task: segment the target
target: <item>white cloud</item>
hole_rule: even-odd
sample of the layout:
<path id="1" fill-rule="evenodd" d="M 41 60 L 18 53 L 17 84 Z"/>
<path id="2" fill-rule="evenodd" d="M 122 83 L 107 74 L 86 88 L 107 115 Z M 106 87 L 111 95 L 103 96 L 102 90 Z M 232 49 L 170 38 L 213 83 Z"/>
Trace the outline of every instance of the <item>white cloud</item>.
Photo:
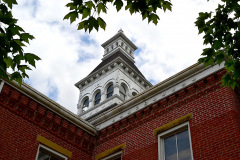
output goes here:
<path id="1" fill-rule="evenodd" d="M 89 74 L 101 61 L 103 51 L 101 44 L 113 36 L 121 27 L 124 32 L 140 49 L 135 59 L 136 64 L 143 73 L 147 79 L 155 83 L 159 82 L 189 66 L 196 62 L 200 55 L 203 48 L 202 41 L 202 36 L 199 36 L 197 29 L 194 24 L 198 15 L 198 12 L 212 10 L 216 7 L 217 3 L 214 1 L 207 2 L 199 0 L 194 1 L 190 0 L 173 0 L 173 11 L 164 13 L 159 10 L 160 20 L 157 26 L 144 20 L 144 22 L 139 14 L 133 14 L 131 17 L 129 12 L 122 10 L 117 13 L 114 7 L 109 6 L 108 14 L 102 16 L 108 25 L 105 31 L 101 30 L 99 32 L 93 31 L 89 34 L 82 31 L 76 30 L 76 23 L 70 25 L 68 20 L 63 21 L 63 17 L 69 12 L 66 6 L 67 1 L 61 0 L 53 0 L 49 1 L 41 0 L 21 0 L 18 6 L 14 7 L 14 16 L 19 19 L 19 25 L 23 27 L 25 31 L 34 35 L 36 39 L 30 42 L 30 46 L 26 47 L 26 52 L 31 52 L 37 55 L 43 59 L 37 63 L 37 68 L 30 72 L 29 71 L 30 79 L 26 81 L 33 87 L 45 94 L 76 114 L 77 112 L 77 104 L 79 93 L 78 89 L 73 85 L 77 82 Z"/>

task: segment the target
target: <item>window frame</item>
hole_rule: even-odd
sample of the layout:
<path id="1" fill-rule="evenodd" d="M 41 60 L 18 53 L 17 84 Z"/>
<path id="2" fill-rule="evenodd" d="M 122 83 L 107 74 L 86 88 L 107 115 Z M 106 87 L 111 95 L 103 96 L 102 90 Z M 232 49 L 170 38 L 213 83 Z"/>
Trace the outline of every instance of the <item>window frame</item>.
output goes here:
<path id="1" fill-rule="evenodd" d="M 134 91 L 132 92 L 132 96 L 136 96 L 138 93 Z"/>
<path id="2" fill-rule="evenodd" d="M 126 88 L 122 83 L 119 88 L 119 92 L 120 96 L 124 101 L 126 98 L 127 93 Z M 125 93 L 122 92 L 121 87 L 122 87 Z M 122 95 L 123 95 L 123 96 L 122 97 Z"/>
<path id="3" fill-rule="evenodd" d="M 85 98 L 85 100 L 83 102 L 82 106 L 82 110 L 83 112 L 87 111 L 89 108 L 89 97 Z M 88 105 L 85 105 L 85 103 L 88 99 Z M 88 108 L 87 109 L 84 111 L 84 108 Z"/>
<path id="4" fill-rule="evenodd" d="M 114 90 L 113 84 L 110 84 L 107 88 L 107 92 L 106 97 L 109 98 L 113 96 Z M 109 88 L 112 87 L 112 90 L 109 91 Z M 110 96 L 109 97 L 109 95 L 110 95 Z"/>
<path id="5" fill-rule="evenodd" d="M 98 105 L 101 101 L 101 95 L 102 97 L 101 92 L 102 91 L 99 91 L 95 94 L 94 99 L 94 106 Z M 98 99 L 96 99 L 96 98 L 99 93 L 100 95 Z M 97 103 L 95 102 L 100 101 Z"/>
<path id="6" fill-rule="evenodd" d="M 120 158 L 121 156 L 121 160 L 122 160 L 122 149 L 121 151 L 114 153 L 108 156 L 104 157 L 101 159 L 99 160 L 115 160 L 111 158 Z"/>
<path id="7" fill-rule="evenodd" d="M 159 134 L 158 135 L 158 150 L 159 160 L 165 160 L 165 156 L 164 141 L 165 138 L 172 136 L 175 134 L 179 133 L 185 130 L 188 130 L 190 150 L 190 152 L 192 160 L 193 160 L 193 155 L 192 146 L 190 130 L 189 122 L 185 122 L 181 124 L 170 129 L 163 132 Z"/>
<path id="8" fill-rule="evenodd" d="M 39 144 L 36 156 L 35 160 L 38 160 L 39 152 L 42 147 L 43 149 L 49 151 L 47 152 L 51 152 L 51 153 L 60 157 L 64 159 L 64 160 L 68 160 L 68 157 L 50 148 L 44 145 L 40 144 Z"/>

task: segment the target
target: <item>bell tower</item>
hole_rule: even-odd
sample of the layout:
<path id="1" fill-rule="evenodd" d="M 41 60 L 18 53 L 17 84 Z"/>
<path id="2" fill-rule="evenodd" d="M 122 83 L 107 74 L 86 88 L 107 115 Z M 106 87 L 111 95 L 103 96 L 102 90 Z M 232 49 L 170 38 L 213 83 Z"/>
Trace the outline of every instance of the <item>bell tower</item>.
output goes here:
<path id="1" fill-rule="evenodd" d="M 74 85 L 80 90 L 78 105 L 78 115 L 82 118 L 86 120 L 91 120 L 95 116 L 100 114 L 105 111 L 110 109 L 138 94 L 153 85 L 143 76 L 143 75 L 134 64 L 134 52 L 137 48 L 125 35 L 122 30 L 119 30 L 118 33 L 101 45 L 104 49 L 104 54 L 101 62 L 89 75 L 78 82 Z"/>

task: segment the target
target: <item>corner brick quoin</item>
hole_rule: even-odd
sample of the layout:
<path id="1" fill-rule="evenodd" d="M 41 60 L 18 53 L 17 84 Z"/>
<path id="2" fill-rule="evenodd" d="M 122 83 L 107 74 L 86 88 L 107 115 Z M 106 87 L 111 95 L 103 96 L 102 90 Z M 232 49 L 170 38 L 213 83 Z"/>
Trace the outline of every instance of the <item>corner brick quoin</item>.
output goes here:
<path id="1" fill-rule="evenodd" d="M 91 156 L 95 145 L 95 140 L 96 138 L 85 131 L 59 115 L 47 108 L 47 107 L 40 104 L 12 87 L 6 83 L 5 83 L 0 95 L 0 106 L 5 108 L 17 115 L 29 121 L 38 127 L 42 128 L 72 145 L 80 149 Z"/>
<path id="2" fill-rule="evenodd" d="M 220 81 L 222 77 L 226 72 L 227 71 L 223 70 L 219 72 L 218 72 L 207 77 L 171 95 L 153 104 L 148 106 L 144 109 L 140 110 L 134 114 L 127 117 L 99 131 L 99 135 L 97 136 L 97 140 L 96 145 L 99 145 L 114 138 L 143 124 L 157 118 L 158 117 L 172 110 L 190 102 L 198 98 L 211 92 L 216 90 L 221 87 L 221 83 Z"/>

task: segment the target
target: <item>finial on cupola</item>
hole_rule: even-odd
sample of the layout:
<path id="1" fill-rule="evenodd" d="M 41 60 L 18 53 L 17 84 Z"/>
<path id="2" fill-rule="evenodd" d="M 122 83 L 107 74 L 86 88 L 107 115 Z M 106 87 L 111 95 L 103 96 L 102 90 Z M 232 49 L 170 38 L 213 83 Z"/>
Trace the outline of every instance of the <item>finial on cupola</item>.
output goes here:
<path id="1" fill-rule="evenodd" d="M 123 33 L 122 27 L 118 32 L 122 32 Z"/>

